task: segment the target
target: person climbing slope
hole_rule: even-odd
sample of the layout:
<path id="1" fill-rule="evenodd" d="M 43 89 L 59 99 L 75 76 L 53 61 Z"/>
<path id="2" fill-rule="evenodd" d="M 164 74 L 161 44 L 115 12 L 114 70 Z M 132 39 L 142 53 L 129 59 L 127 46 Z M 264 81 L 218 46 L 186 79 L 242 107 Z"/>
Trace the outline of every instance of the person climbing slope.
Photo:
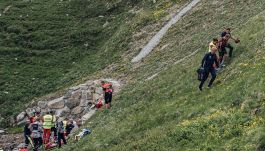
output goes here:
<path id="1" fill-rule="evenodd" d="M 226 36 L 220 38 L 218 42 L 219 57 L 219 61 L 221 66 L 225 66 L 225 63 L 224 65 L 226 58 L 227 60 L 227 53 L 226 48 L 228 44 L 228 39 L 229 41 L 230 35 L 229 34 L 225 35 Z"/>
<path id="2" fill-rule="evenodd" d="M 102 88 L 104 92 L 104 97 L 107 110 L 108 109 L 111 107 L 111 103 L 112 99 L 113 88 L 111 83 L 106 83 L 105 81 L 101 81 Z"/>
<path id="3" fill-rule="evenodd" d="M 219 67 L 219 63 L 218 61 L 215 53 L 217 52 L 217 48 L 212 48 L 210 53 L 207 53 L 202 60 L 201 67 L 203 68 L 204 72 L 203 77 L 199 86 L 199 90 L 202 91 L 203 86 L 209 75 L 211 73 L 212 78 L 211 79 L 208 85 L 208 86 L 210 89 L 216 77 L 216 72 L 214 66 L 213 67 L 214 63 L 215 63 L 217 67 Z"/>
<path id="4" fill-rule="evenodd" d="M 209 44 L 209 52 L 211 52 L 211 49 L 214 48 L 218 48 L 218 39 L 217 38 L 213 38 L 213 39 Z"/>
<path id="5" fill-rule="evenodd" d="M 213 39 L 209 44 L 209 52 L 213 51 L 212 50 L 212 48 L 216 48 L 217 50 L 218 46 L 218 39 L 217 38 L 213 38 Z M 216 52 L 215 54 L 216 55 L 218 62 L 219 60 L 219 56 Z M 214 64 L 214 68 L 216 69 L 216 64 Z M 219 61 L 219 63 L 220 63 L 220 62 Z"/>
<path id="6" fill-rule="evenodd" d="M 221 38 L 222 38 L 228 35 L 229 37 L 227 40 L 226 45 L 224 47 L 229 49 L 229 57 L 231 58 L 233 54 L 233 49 L 234 49 L 232 45 L 228 42 L 230 38 L 231 39 L 234 40 L 235 43 L 239 43 L 241 41 L 237 38 L 234 38 L 231 34 L 231 28 L 226 28 L 221 34 Z"/>

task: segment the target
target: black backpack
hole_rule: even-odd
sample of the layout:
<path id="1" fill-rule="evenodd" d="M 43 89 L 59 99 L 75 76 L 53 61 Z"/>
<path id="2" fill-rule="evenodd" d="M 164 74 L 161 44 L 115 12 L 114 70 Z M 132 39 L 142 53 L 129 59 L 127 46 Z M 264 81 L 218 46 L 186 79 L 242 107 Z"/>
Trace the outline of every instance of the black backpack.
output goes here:
<path id="1" fill-rule="evenodd" d="M 199 81 L 202 81 L 204 74 L 204 69 L 203 68 L 199 68 L 197 71 L 197 76 L 199 77 L 197 77 Z"/>

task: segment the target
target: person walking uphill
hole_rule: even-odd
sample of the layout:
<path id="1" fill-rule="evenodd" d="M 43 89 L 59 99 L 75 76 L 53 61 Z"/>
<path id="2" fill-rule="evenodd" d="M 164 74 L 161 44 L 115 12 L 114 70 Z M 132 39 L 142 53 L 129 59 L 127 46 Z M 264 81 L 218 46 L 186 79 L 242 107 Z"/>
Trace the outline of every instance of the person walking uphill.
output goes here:
<path id="1" fill-rule="evenodd" d="M 46 115 L 44 115 L 43 120 L 43 127 L 44 131 L 42 132 L 44 132 L 43 136 L 44 142 L 44 144 L 48 144 L 50 140 L 51 133 L 51 129 L 54 125 L 53 124 L 53 118 L 51 110 L 49 113 L 48 111 Z"/>
<path id="2" fill-rule="evenodd" d="M 204 72 L 203 77 L 199 86 L 200 91 L 202 91 L 203 86 L 209 75 L 210 72 L 212 77 L 211 79 L 208 86 L 210 88 L 212 85 L 216 77 L 216 72 L 214 66 L 214 62 L 216 66 L 219 67 L 219 62 L 218 62 L 216 54 L 215 54 L 217 50 L 217 48 L 213 47 L 211 50 L 211 52 L 206 54 L 203 59 L 202 62 L 201 66 L 204 70 Z"/>
<path id="3" fill-rule="evenodd" d="M 228 41 L 230 39 L 232 39 L 235 43 L 239 43 L 241 41 L 237 38 L 234 38 L 231 34 L 231 28 L 226 28 L 221 34 L 221 38 L 224 38 L 226 36 L 230 37 L 228 38 L 225 46 L 224 45 L 224 49 L 227 48 L 229 49 L 229 57 L 231 58 L 232 57 L 234 48 L 233 47 Z"/>
<path id="4" fill-rule="evenodd" d="M 107 83 L 104 81 L 101 82 L 104 93 L 104 97 L 107 110 L 108 109 L 111 107 L 111 103 L 112 99 L 113 88 L 111 83 Z"/>

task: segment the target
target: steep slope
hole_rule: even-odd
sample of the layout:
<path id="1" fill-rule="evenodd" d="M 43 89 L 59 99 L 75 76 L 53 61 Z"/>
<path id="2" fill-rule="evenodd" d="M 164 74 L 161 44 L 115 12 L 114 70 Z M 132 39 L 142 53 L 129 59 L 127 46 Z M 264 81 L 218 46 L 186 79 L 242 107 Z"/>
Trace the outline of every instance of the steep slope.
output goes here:
<path id="1" fill-rule="evenodd" d="M 180 1 L 174 1 L 158 2 L 154 4 L 150 1 L 118 0 L 78 0 L 74 1 L 46 0 L 36 0 L 32 1 L 22 0 L 14 0 L 10 1 L 1 1 L 0 4 L 0 62 L 0 103 L 1 107 L 0 114 L 0 127 L 11 124 L 8 120 L 11 115 L 15 115 L 22 110 L 35 98 L 61 90 L 87 77 L 94 76 L 101 70 L 116 62 L 120 62 L 123 60 L 121 55 L 129 49 L 127 44 L 132 41 L 131 35 L 138 30 L 147 24 L 160 22 L 160 18 L 168 14 L 168 12 L 157 9 L 157 6 L 164 7 L 169 7 L 176 3 L 182 4 L 186 0 Z"/>
<path id="2" fill-rule="evenodd" d="M 72 150 L 76 148 L 80 150 L 252 150 L 265 150 L 264 139 L 265 139 L 264 128 L 264 108 L 264 76 L 265 50 L 264 40 L 265 28 L 265 2 L 261 0 L 253 0 L 245 1 L 237 0 L 213 1 L 211 2 L 203 0 L 197 9 L 182 19 L 182 21 L 175 25 L 164 39 L 160 46 L 140 64 L 134 67 L 131 73 L 136 80 L 126 87 L 115 99 L 114 107 L 110 111 L 104 110 L 98 113 L 86 126 L 92 129 L 92 134 L 77 143 L 62 149 L 64 150 Z M 236 48 L 235 56 L 221 74 L 219 74 L 213 89 L 205 89 L 202 93 L 197 90 L 198 83 L 196 80 L 195 71 L 199 65 L 201 59 L 207 48 L 208 42 L 220 32 L 224 26 L 230 26 L 234 28 L 233 34 L 241 38 L 241 43 Z M 198 49 L 200 53 L 175 66 L 172 63 Z M 146 78 L 163 69 L 166 69 L 152 80 L 144 81 Z M 166 48 L 160 49 L 166 45 Z"/>

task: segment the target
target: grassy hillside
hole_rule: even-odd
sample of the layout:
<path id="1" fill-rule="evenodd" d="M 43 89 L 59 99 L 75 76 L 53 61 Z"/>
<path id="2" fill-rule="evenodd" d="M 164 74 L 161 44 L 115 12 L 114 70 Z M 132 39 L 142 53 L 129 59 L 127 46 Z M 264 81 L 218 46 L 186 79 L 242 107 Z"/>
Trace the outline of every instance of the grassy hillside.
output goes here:
<path id="1" fill-rule="evenodd" d="M 265 113 L 265 97 L 264 93 L 265 89 L 264 83 L 265 45 L 264 37 L 265 33 L 265 1 L 261 0 L 251 0 L 247 1 L 237 0 L 211 1 L 203 0 L 197 8 L 190 13 L 172 28 L 164 39 L 160 46 L 139 65 L 129 72 L 138 80 L 126 86 L 115 100 L 113 107 L 110 111 L 105 110 L 100 111 L 84 126 L 92 129 L 92 134 L 79 142 L 63 148 L 63 150 L 72 150 L 77 148 L 80 150 L 193 150 L 236 150 L 263 151 L 265 148 L 265 121 L 264 117 Z M 197 88 L 199 83 L 196 79 L 195 72 L 199 65 L 203 55 L 207 50 L 207 43 L 215 36 L 217 36 L 222 29 L 228 26 L 234 27 L 233 34 L 241 38 L 241 42 L 236 48 L 235 56 L 221 74 L 219 74 L 213 89 L 205 89 L 200 93 Z M 177 65 L 172 63 L 198 49 L 200 50 L 198 54 Z M 159 76 L 149 81 L 144 81 L 147 77 L 161 70 L 163 70 Z M 169 45 L 164 49 L 160 49 L 167 44 Z"/>
<path id="2" fill-rule="evenodd" d="M 158 2 L 154 4 L 150 1 L 120 0 L 76 0 L 72 1 L 44 0 L 25 1 L 19 0 L 12 0 L 8 1 L 0 1 L 0 62 L 1 60 L 0 68 L 0 127 L 8 125 L 8 117 L 22 111 L 31 100 L 62 89 L 71 85 L 84 78 L 94 75 L 98 72 L 111 64 L 122 60 L 121 55 L 129 49 L 127 44 L 132 41 L 131 35 L 147 24 L 158 22 L 160 17 L 167 15 L 167 13 L 158 9 L 161 7 L 171 6 L 175 3 L 180 3 L 185 1 L 177 0 Z"/>

